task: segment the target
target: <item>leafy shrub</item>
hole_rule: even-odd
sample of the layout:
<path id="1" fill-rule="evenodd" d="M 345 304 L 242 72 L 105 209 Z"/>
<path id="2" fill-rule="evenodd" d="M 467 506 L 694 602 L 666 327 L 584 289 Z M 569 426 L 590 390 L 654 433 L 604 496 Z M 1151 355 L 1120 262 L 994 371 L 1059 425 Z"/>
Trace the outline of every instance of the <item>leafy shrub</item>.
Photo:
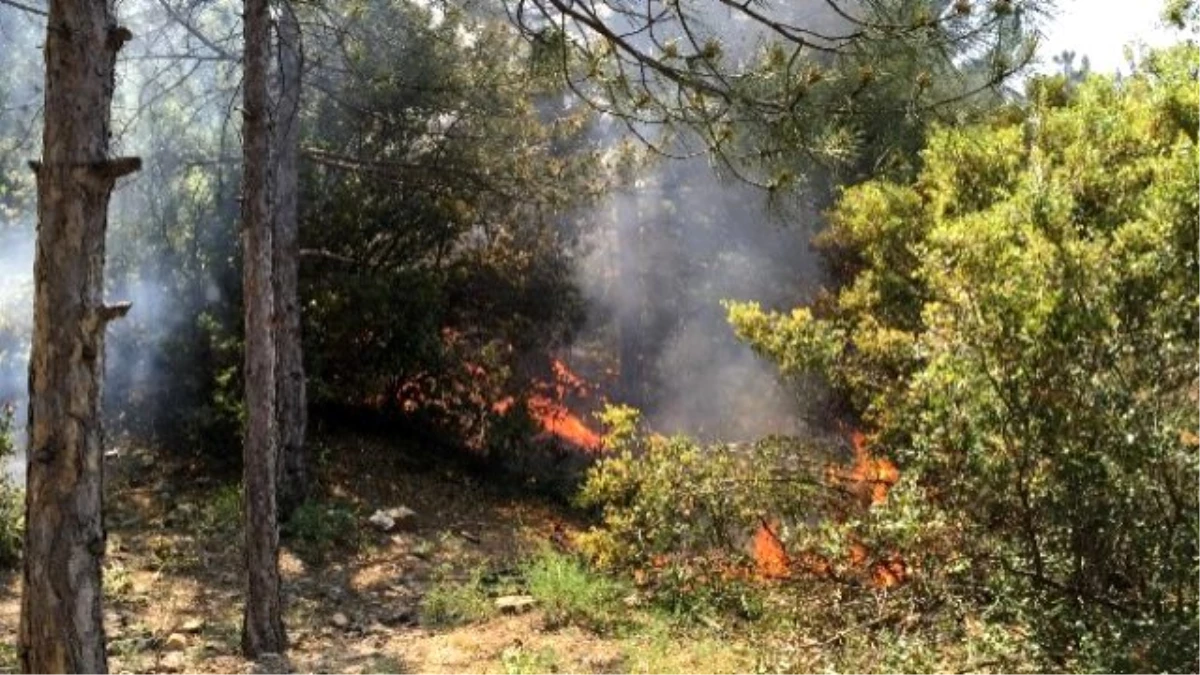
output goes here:
<path id="1" fill-rule="evenodd" d="M 482 571 L 475 571 L 465 582 L 447 578 L 440 581 L 429 589 L 420 601 L 419 614 L 421 624 L 433 627 L 447 627 L 478 622 L 488 619 L 495 614 L 494 604 L 486 591 Z"/>
<path id="2" fill-rule="evenodd" d="M 589 569 L 577 558 L 546 548 L 526 564 L 524 571 L 529 593 L 539 601 L 539 607 L 544 611 L 546 623 L 551 626 L 575 623 L 596 630 L 607 628 L 617 623 L 625 609 L 620 601 L 629 591 L 624 586 Z"/>
<path id="3" fill-rule="evenodd" d="M 986 126 L 943 130 L 931 136 L 920 177 L 912 186 L 873 181 L 844 192 L 825 238 L 845 264 L 849 283 L 826 305 L 782 314 L 735 302 L 728 313 L 740 336 L 789 373 L 823 373 L 861 415 L 873 445 L 896 457 L 910 485 L 905 517 L 881 509 L 874 533 L 900 535 L 906 555 L 919 553 L 925 593 L 987 601 L 1027 626 L 1053 668 L 1190 671 L 1197 667 L 1198 454 L 1197 277 L 1197 49 L 1190 45 L 1151 54 L 1128 79 L 1092 77 L 1071 91 L 1058 78 L 1035 82 L 1026 112 Z"/>
<path id="4" fill-rule="evenodd" d="M 309 499 L 299 506 L 281 528 L 281 532 L 293 545 L 305 552 L 319 554 L 327 551 L 333 547 L 352 547 L 357 546 L 359 538 L 358 520 L 354 508 L 350 505 L 338 502 L 323 502 L 313 499 Z"/>

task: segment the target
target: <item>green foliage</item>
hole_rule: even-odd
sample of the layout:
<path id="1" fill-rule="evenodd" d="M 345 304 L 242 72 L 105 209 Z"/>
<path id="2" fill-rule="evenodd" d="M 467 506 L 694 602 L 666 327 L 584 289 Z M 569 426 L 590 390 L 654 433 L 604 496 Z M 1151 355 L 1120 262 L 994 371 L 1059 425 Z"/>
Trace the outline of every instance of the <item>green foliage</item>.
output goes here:
<path id="1" fill-rule="evenodd" d="M 591 468 L 577 499 L 581 506 L 600 510 L 602 523 L 580 537 L 581 547 L 600 568 L 625 567 L 646 568 L 656 556 L 686 552 L 705 552 L 723 547 L 735 529 L 750 530 L 766 508 L 762 494 L 752 489 L 726 490 L 732 482 L 750 486 L 767 478 L 759 468 L 766 464 L 745 461 L 735 449 L 725 446 L 705 448 L 688 438 L 652 436 L 639 431 L 637 411 L 627 407 L 609 407 L 600 418 L 612 428 L 606 439 L 607 454 Z"/>
<path id="2" fill-rule="evenodd" d="M 767 313 L 752 304 L 731 304 L 729 317 L 741 337 L 788 372 L 820 372 L 863 415 L 875 446 L 898 458 L 920 497 L 911 503 L 917 522 L 942 523 L 943 543 L 926 542 L 923 575 L 949 583 L 965 560 L 1010 618 L 1026 622 L 1056 668 L 1195 669 L 1197 614 L 1197 336 L 1197 49 L 1186 45 L 1150 54 L 1134 75 L 1121 81 L 1093 76 L 1071 90 L 1050 81 L 1035 83 L 1027 110 L 984 125 L 938 131 L 930 140 L 921 174 L 913 185 L 873 182 L 844 191 L 825 239 L 849 283 L 829 304 L 788 314 Z"/>
<path id="3" fill-rule="evenodd" d="M 344 8 L 348 31 L 327 48 L 344 56 L 347 76 L 329 84 L 337 95 L 317 97 L 303 120 L 313 160 L 302 177 L 308 200 L 302 222 L 302 247 L 313 253 L 302 267 L 306 352 L 313 401 L 356 406 L 368 403 L 481 449 L 505 444 L 514 428 L 492 428 L 502 421 L 490 405 L 520 388 L 519 358 L 564 342 L 583 316 L 567 251 L 575 232 L 564 214 L 600 191 L 595 153 L 583 142 L 587 111 L 551 106 L 547 97 L 559 95 L 529 65 L 529 49 L 507 25 L 452 9 L 436 21 L 419 2 L 368 2 Z M 540 49 L 555 49 L 552 30 L 536 41 L 534 59 L 543 58 Z"/>
<path id="4" fill-rule="evenodd" d="M 18 562 L 22 546 L 24 529 L 24 489 L 13 485 L 7 479 L 0 482 L 0 568 L 12 567 Z"/>
<path id="5" fill-rule="evenodd" d="M 432 627 L 449 627 L 483 621 L 496 614 L 494 604 L 486 590 L 483 571 L 475 570 L 465 582 L 448 577 L 440 580 L 427 591 L 420 601 L 419 614 L 421 624 Z"/>
<path id="6" fill-rule="evenodd" d="M 538 600 L 548 626 L 579 624 L 594 630 L 600 630 L 613 626 L 623 615 L 621 601 L 630 591 L 620 584 L 589 569 L 577 558 L 546 548 L 524 566 L 524 573 L 529 594 Z"/>
<path id="7" fill-rule="evenodd" d="M 197 526 L 201 531 L 230 533 L 238 531 L 243 521 L 242 498 L 242 491 L 240 483 L 236 482 L 223 485 L 215 489 L 201 505 Z"/>
<path id="8" fill-rule="evenodd" d="M 560 657 L 551 646 L 535 650 L 529 649 L 522 646 L 506 648 L 501 655 L 501 661 L 505 671 L 509 675 L 532 675 L 542 673 L 552 673 L 559 672 Z"/>
<path id="9" fill-rule="evenodd" d="M 318 405 L 383 409 L 482 449 L 492 443 L 496 391 L 515 392 L 528 374 L 515 372 L 521 357 L 564 342 L 583 316 L 567 251 L 577 232 L 568 213 L 604 188 L 594 150 L 587 142 L 588 111 L 563 105 L 560 91 L 531 64 L 531 50 L 508 24 L 483 14 L 452 9 L 435 13 L 419 2 L 346 2 L 327 12 L 300 7 L 305 21 L 330 27 L 306 37 L 306 57 L 318 64 L 299 121 L 305 152 L 301 180 L 301 297 L 309 398 Z M 131 77 L 140 90 L 126 120 L 138 146 L 163 150 L 146 153 L 147 167 L 114 204 L 110 236 L 112 295 L 133 300 L 133 312 L 111 328 L 106 403 L 115 427 L 164 440 L 168 446 L 236 464 L 242 417 L 242 336 L 240 255 L 237 236 L 239 180 L 227 161 L 236 134 L 224 104 L 237 96 L 238 65 L 218 60 Z M 20 206 L 28 211 L 30 175 L 21 163 L 21 185 L 8 183 L 8 155 L 0 167 L 0 218 Z M 6 328 L 13 316 L 7 294 L 0 310 L 0 375 L 25 348 Z M 236 22 L 236 14 L 214 6 L 204 20 Z"/>
<path id="10" fill-rule="evenodd" d="M 11 480 L 3 471 L 14 450 L 11 436 L 13 411 L 11 406 L 6 405 L 0 412 L 0 568 L 13 567 L 19 560 L 23 541 L 24 523 L 24 491 L 22 487 L 13 484 Z"/>
<path id="11" fill-rule="evenodd" d="M 326 502 L 310 499 L 300 505 L 282 527 L 281 532 L 290 543 L 301 551 L 320 554 L 334 548 L 353 548 L 359 544 L 359 529 L 357 515 L 352 505 L 339 502 Z"/>
<path id="12" fill-rule="evenodd" d="M 906 527 L 899 527 L 875 513 L 866 511 L 858 497 L 827 482 L 827 468 L 838 462 L 838 447 L 820 442 L 770 436 L 755 443 L 702 445 L 682 436 L 667 438 L 640 431 L 637 412 L 627 407 L 610 407 L 600 415 L 610 428 L 605 443 L 609 452 L 591 468 L 578 497 L 581 506 L 599 511 L 601 522 L 577 538 L 582 551 L 601 569 L 631 572 L 659 606 L 691 621 L 725 614 L 753 622 L 769 614 L 768 599 L 755 577 L 749 538 L 765 523 L 775 520 L 777 534 L 794 551 L 811 551 L 826 555 L 840 574 L 861 584 L 864 570 L 845 561 L 846 542 L 861 529 L 880 522 L 877 541 L 894 549 L 918 526 L 919 518 L 912 515 Z M 887 505 L 898 511 L 906 502 Z"/>

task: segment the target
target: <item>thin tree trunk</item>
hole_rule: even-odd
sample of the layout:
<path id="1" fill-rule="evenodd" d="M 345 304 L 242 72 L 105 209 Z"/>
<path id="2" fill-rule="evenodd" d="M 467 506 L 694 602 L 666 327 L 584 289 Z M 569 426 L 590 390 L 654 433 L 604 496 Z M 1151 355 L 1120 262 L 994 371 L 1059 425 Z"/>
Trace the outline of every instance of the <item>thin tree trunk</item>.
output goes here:
<path id="1" fill-rule="evenodd" d="M 282 3 L 277 23 L 278 41 L 278 94 L 275 112 L 274 159 L 274 238 L 273 242 L 274 286 L 277 316 L 277 419 L 280 443 L 278 477 L 279 513 L 284 521 L 309 495 L 309 478 L 305 439 L 307 418 L 305 380 L 302 352 L 300 307 L 298 293 L 299 243 L 298 238 L 298 183 L 300 131 L 301 61 L 301 36 L 298 18 L 291 3 Z"/>
<path id="2" fill-rule="evenodd" d="M 275 414 L 275 361 L 272 274 L 272 237 L 268 193 L 270 130 L 268 115 L 269 14 L 267 0 L 244 0 L 244 106 L 243 145 L 244 154 L 242 212 L 245 324 L 245 374 L 247 420 L 244 444 L 244 487 L 245 551 L 247 583 L 241 648 L 247 657 L 256 658 L 266 654 L 282 654 L 286 645 L 283 626 L 278 563 L 278 535 L 275 492 L 277 453 Z"/>
<path id="3" fill-rule="evenodd" d="M 107 672 L 101 605 L 101 568 L 106 539 L 102 522 L 102 432 L 100 414 L 104 368 L 104 333 L 107 322 L 126 313 L 130 305 L 105 306 L 102 299 L 108 202 L 116 180 L 141 166 L 136 158 L 108 159 L 109 129 L 117 51 L 132 35 L 116 25 L 112 5 L 104 0 L 56 0 L 50 3 L 45 51 L 46 74 L 42 163 L 34 163 L 38 193 L 38 228 L 34 274 L 34 323 L 29 379 L 29 432 L 22 605 L 19 630 L 20 661 L 24 672 Z"/>

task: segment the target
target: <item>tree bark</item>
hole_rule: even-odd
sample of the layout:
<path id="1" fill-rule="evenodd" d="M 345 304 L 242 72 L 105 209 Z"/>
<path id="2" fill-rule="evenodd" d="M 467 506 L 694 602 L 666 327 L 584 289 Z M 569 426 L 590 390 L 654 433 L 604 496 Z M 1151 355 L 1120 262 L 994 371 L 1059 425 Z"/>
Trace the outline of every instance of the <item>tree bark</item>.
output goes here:
<path id="1" fill-rule="evenodd" d="M 132 35 L 116 24 L 112 4 L 105 0 L 56 0 L 50 3 L 47 21 L 43 160 L 31 164 L 37 176 L 38 226 L 34 272 L 34 325 L 29 371 L 29 430 L 22 603 L 19 630 L 19 656 L 24 672 L 107 672 L 101 605 L 101 568 L 106 540 L 102 520 L 102 432 L 100 414 L 104 368 L 104 335 L 107 322 L 124 314 L 130 305 L 105 306 L 102 301 L 108 204 L 116 179 L 140 168 L 137 158 L 109 159 L 108 152 L 116 53 Z"/>
<path id="2" fill-rule="evenodd" d="M 299 243 L 298 234 L 298 198 L 300 139 L 301 53 L 301 35 L 298 17 L 290 3 L 281 3 L 277 24 L 278 44 L 278 78 L 274 138 L 273 235 L 274 292 L 277 312 L 276 403 L 280 445 L 278 473 L 278 497 L 280 518 L 285 521 L 308 496 L 310 484 L 305 439 L 307 418 L 305 380 L 302 349 L 300 304 L 298 294 Z"/>
<path id="3" fill-rule="evenodd" d="M 272 236 L 269 204 L 270 126 L 268 115 L 269 14 L 267 0 L 244 0 L 243 150 L 244 154 L 242 207 L 243 283 L 245 314 L 245 374 L 247 419 L 243 452 L 244 521 L 247 586 L 243 619 L 242 648 L 246 657 L 255 659 L 265 654 L 282 654 L 286 645 L 283 623 L 278 564 L 278 538 L 276 498 L 277 433 L 275 415 L 275 359 L 272 272 Z"/>

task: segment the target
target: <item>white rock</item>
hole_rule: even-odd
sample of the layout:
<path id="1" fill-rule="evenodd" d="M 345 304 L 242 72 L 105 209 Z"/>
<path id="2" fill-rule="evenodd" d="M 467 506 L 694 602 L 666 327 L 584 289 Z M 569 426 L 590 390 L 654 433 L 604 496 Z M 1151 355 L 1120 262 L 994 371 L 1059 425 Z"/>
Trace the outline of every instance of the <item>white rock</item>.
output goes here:
<path id="1" fill-rule="evenodd" d="M 331 615 L 330 621 L 334 626 L 340 629 L 346 629 L 350 624 L 349 618 L 344 613 L 338 612 Z"/>
<path id="2" fill-rule="evenodd" d="M 396 524 L 395 519 L 388 515 L 385 511 L 379 510 L 374 513 L 369 517 L 368 522 L 380 530 L 386 532 L 392 530 Z"/>
<path id="3" fill-rule="evenodd" d="M 171 633 L 166 639 L 164 645 L 164 649 L 169 652 L 181 651 L 187 647 L 188 641 L 186 636 L 181 633 Z"/>
<path id="4" fill-rule="evenodd" d="M 404 527 L 408 527 L 412 525 L 416 515 L 416 511 L 404 506 L 400 506 L 389 508 L 376 510 L 368 519 L 370 523 L 378 529 L 385 532 L 391 531 L 398 526 Z"/>
<path id="5" fill-rule="evenodd" d="M 532 608 L 536 603 L 536 599 L 528 595 L 501 596 L 495 600 L 495 605 L 501 612 L 509 614 L 516 614 L 524 612 Z"/>
<path id="6" fill-rule="evenodd" d="M 386 514 L 397 522 L 401 522 L 413 519 L 417 515 L 415 511 L 404 506 L 399 506 L 387 510 Z"/>

